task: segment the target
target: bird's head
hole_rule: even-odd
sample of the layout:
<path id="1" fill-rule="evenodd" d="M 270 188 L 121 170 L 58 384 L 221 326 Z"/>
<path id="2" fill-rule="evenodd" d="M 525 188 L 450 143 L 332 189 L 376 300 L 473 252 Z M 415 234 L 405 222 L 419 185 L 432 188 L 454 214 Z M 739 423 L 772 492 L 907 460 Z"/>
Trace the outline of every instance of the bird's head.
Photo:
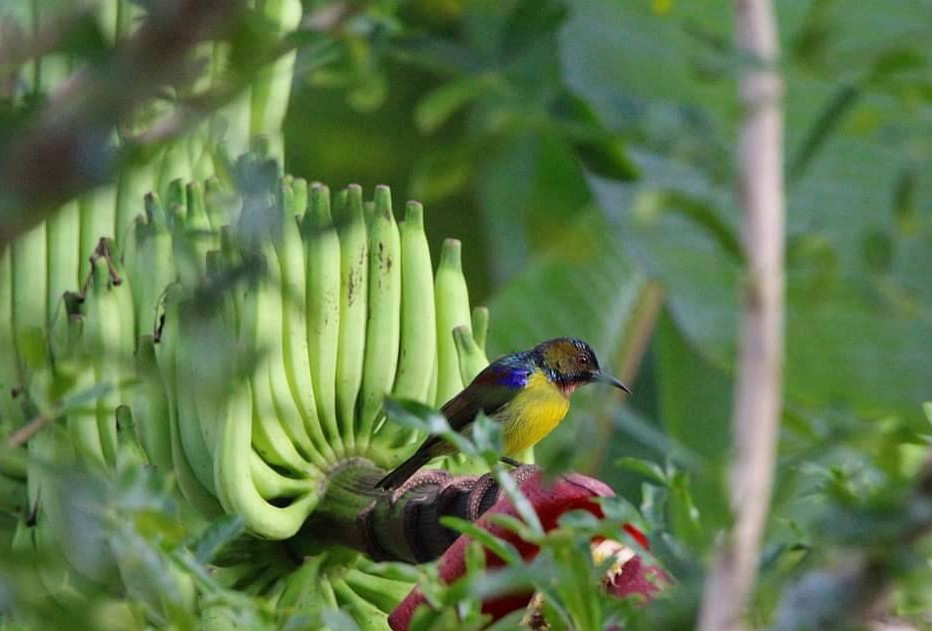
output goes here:
<path id="1" fill-rule="evenodd" d="M 567 396 L 579 386 L 598 381 L 606 383 L 630 393 L 628 387 L 617 379 L 602 371 L 595 353 L 589 344 L 576 338 L 558 338 L 541 343 L 534 348 L 534 353 L 548 378 L 559 386 Z"/>

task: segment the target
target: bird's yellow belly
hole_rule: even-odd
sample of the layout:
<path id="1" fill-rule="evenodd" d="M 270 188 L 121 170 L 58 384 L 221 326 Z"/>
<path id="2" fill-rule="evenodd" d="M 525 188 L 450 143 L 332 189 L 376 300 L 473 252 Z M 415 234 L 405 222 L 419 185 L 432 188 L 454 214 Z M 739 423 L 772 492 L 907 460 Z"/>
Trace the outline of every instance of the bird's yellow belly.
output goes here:
<path id="1" fill-rule="evenodd" d="M 569 408 L 569 401 L 558 388 L 549 382 L 542 374 L 532 376 L 529 385 L 509 403 L 499 416 L 503 424 L 503 455 L 512 456 L 534 445 L 552 431 L 565 417 Z"/>

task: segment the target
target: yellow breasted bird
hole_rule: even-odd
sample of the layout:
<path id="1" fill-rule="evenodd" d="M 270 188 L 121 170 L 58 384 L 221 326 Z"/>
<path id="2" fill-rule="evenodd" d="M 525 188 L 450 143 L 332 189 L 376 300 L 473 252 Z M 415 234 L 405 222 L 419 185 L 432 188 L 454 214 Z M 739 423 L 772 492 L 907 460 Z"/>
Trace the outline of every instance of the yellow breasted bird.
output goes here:
<path id="1" fill-rule="evenodd" d="M 517 465 L 512 456 L 534 445 L 553 430 L 565 417 L 569 408 L 569 397 L 579 386 L 598 381 L 604 382 L 631 393 L 623 383 L 602 371 L 592 348 L 584 341 L 573 338 L 558 338 L 541 343 L 530 350 L 511 354 L 496 360 L 479 373 L 469 385 L 444 405 L 441 410 L 453 430 L 463 434 L 481 411 L 502 425 L 503 461 Z M 455 448 L 439 436 L 430 436 L 411 457 L 385 476 L 376 486 L 385 489 L 397 488 L 434 457 L 455 454 Z"/>

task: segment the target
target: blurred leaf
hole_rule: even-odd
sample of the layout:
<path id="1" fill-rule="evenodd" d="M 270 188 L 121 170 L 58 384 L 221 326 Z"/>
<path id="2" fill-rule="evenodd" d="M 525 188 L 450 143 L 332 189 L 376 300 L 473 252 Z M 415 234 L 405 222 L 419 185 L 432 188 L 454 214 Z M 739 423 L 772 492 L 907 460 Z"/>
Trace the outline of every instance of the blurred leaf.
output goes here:
<path id="1" fill-rule="evenodd" d="M 618 466 L 637 473 L 653 481 L 663 485 L 667 484 L 666 474 L 660 465 L 654 462 L 630 457 L 625 457 L 618 461 Z"/>
<path id="2" fill-rule="evenodd" d="M 203 532 L 191 546 L 194 556 L 200 563 L 207 563 L 213 560 L 221 549 L 245 533 L 245 521 L 238 515 L 228 515 L 217 519 Z"/>
<path id="3" fill-rule="evenodd" d="M 418 129 L 424 133 L 430 133 L 440 127 L 452 116 L 467 105 L 474 99 L 484 95 L 487 91 L 496 89 L 496 81 L 493 75 L 469 75 L 444 84 L 424 97 L 419 103 L 415 115 L 415 119 Z"/>
<path id="4" fill-rule="evenodd" d="M 523 562 L 520 554 L 513 545 L 495 536 L 488 531 L 476 525 L 472 522 L 451 516 L 446 516 L 440 519 L 443 525 L 463 534 L 480 543 L 491 552 L 510 565 L 519 565 Z"/>

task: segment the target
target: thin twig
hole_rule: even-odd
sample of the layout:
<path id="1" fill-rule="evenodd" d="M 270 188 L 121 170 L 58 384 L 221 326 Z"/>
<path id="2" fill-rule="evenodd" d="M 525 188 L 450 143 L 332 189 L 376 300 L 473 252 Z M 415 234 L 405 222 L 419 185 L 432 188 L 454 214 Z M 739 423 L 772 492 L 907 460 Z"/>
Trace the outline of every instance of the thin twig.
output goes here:
<path id="1" fill-rule="evenodd" d="M 59 417 L 61 412 L 58 408 L 56 408 L 46 413 L 40 414 L 34 417 L 27 423 L 10 434 L 7 439 L 7 447 L 12 448 L 20 447 L 26 443 L 35 435 L 45 427 L 53 422 Z"/>
<path id="2" fill-rule="evenodd" d="M 731 468 L 730 487 L 734 524 L 713 564 L 705 586 L 698 627 L 702 631 L 735 631 L 743 628 L 741 615 L 756 580 L 760 544 L 766 523 L 772 488 L 781 404 L 784 312 L 783 240 L 784 228 L 782 82 L 776 66 L 779 54 L 776 17 L 770 0 L 735 0 L 738 45 L 755 61 L 744 69 L 739 90 L 744 110 L 738 147 L 740 164 L 738 191 L 744 214 L 744 244 L 748 269 L 742 319 L 733 420 L 735 453 Z"/>

